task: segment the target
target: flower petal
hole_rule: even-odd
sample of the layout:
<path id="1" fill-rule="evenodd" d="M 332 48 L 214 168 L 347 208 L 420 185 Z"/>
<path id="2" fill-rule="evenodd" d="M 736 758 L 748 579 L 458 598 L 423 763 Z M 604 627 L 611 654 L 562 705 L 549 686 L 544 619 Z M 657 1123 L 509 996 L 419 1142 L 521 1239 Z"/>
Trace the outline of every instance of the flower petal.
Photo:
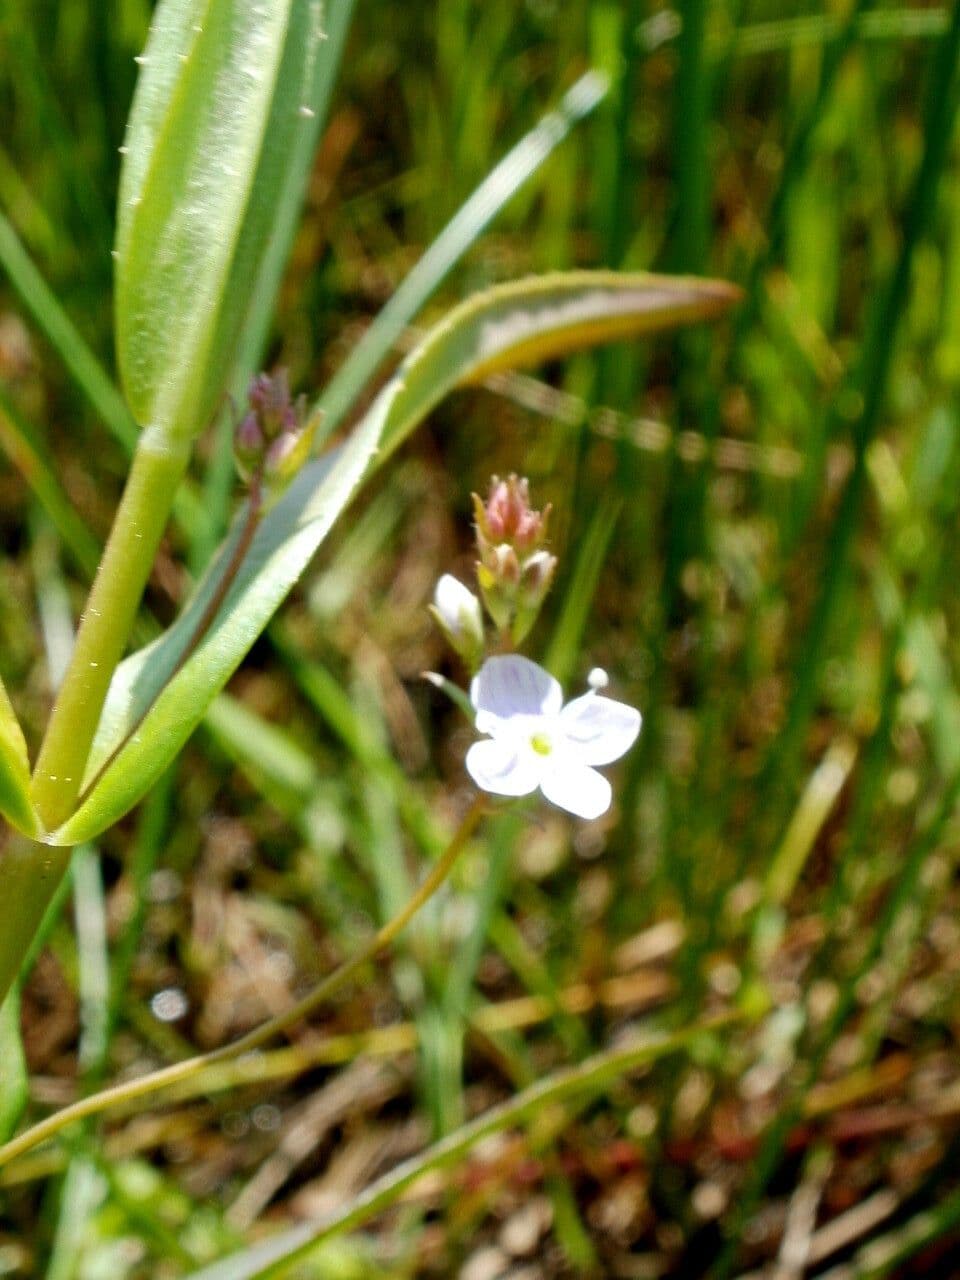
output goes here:
<path id="1" fill-rule="evenodd" d="M 626 704 L 591 693 L 572 701 L 564 707 L 561 716 L 561 724 L 570 746 L 579 761 L 588 765 L 604 765 L 620 758 L 634 743 L 640 731 L 642 721 L 641 712 Z"/>
<path id="2" fill-rule="evenodd" d="M 496 733 L 497 729 L 520 717 L 556 716 L 562 706 L 562 691 L 558 682 L 539 665 L 519 655 L 500 655 L 488 659 L 472 682 L 470 692 L 471 700 L 477 711 L 477 727 L 480 732 Z"/>
<path id="3" fill-rule="evenodd" d="M 470 590 L 451 574 L 443 574 L 436 584 L 433 604 L 445 627 L 455 635 L 459 635 L 467 630 L 478 633 L 482 636 L 482 615 L 480 601 Z"/>
<path id="4" fill-rule="evenodd" d="M 612 795 L 611 786 L 607 779 L 593 769 L 570 758 L 556 762 L 543 777 L 540 784 L 543 794 L 550 802 L 580 818 L 595 819 L 605 813 L 610 807 Z"/>
<path id="5" fill-rule="evenodd" d="M 539 784 L 543 769 L 542 765 L 533 752 L 524 751 L 506 741 L 486 739 L 473 744 L 468 751 L 465 760 L 467 770 L 478 787 L 493 794 L 507 796 L 522 796 L 532 793 Z"/>

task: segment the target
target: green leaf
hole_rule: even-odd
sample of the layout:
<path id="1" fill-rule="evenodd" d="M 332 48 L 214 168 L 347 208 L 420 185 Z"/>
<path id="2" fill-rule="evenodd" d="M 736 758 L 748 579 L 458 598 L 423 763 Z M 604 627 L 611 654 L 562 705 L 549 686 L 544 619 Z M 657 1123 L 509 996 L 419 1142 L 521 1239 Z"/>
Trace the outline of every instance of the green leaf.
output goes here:
<path id="1" fill-rule="evenodd" d="M 169 436 L 189 439 L 207 423 L 220 396 L 251 296 L 269 253 L 275 218 L 285 195 L 284 175 L 304 131 L 312 131 L 312 111 L 300 109 L 308 102 L 317 60 L 323 55 L 322 0 L 161 0 L 155 13 L 128 126 L 118 212 L 116 288 L 116 333 L 119 362 L 126 395 L 139 422 Z"/>
<path id="2" fill-rule="evenodd" d="M 20 1029 L 20 1007 L 19 992 L 13 989 L 0 1004 L 0 1143 L 5 1142 L 13 1133 L 26 1105 L 28 1090 L 28 1079 Z"/>
<path id="3" fill-rule="evenodd" d="M 324 56 L 315 58 L 311 80 L 298 108 L 299 119 L 308 123 L 299 131 L 289 155 L 273 216 L 271 229 L 262 253 L 228 379 L 227 391 L 237 402 L 245 396 L 251 376 L 262 366 L 277 297 L 299 223 L 300 214 L 314 164 L 318 138 L 324 128 L 352 18 L 355 0 L 341 0 L 325 6 L 323 16 Z M 235 469 L 232 446 L 233 414 L 222 412 L 212 447 L 204 484 L 204 504 L 210 519 L 192 540 L 189 566 L 195 577 L 208 562 L 227 528 L 235 480 Z"/>
<path id="4" fill-rule="evenodd" d="M 310 561 L 333 524 L 366 479 L 450 390 L 526 360 L 552 358 L 594 343 L 650 333 L 714 317 L 729 307 L 739 294 L 733 287 L 717 281 L 597 272 L 576 272 L 522 280 L 490 289 L 455 308 L 403 362 L 343 447 L 307 465 L 261 524 L 239 570 L 202 641 L 188 654 L 200 618 L 216 592 L 244 522 L 244 513 L 179 621 L 155 643 L 127 660 L 116 672 L 88 769 L 87 794 L 76 813 L 56 832 L 56 842 L 76 843 L 103 831 L 137 802 L 176 755 Z"/>
<path id="5" fill-rule="evenodd" d="M 278 293 L 289 258 L 313 167 L 320 133 L 325 125 L 356 0 L 329 0 L 322 8 L 322 57 L 316 55 L 316 44 L 309 60 L 302 58 L 291 67 L 299 45 L 319 26 L 301 30 L 312 6 L 301 1 L 291 20 L 296 24 L 287 43 L 287 62 L 281 68 L 281 79 L 288 80 L 295 72 L 303 82 L 297 95 L 296 130 L 283 154 L 286 161 L 282 164 L 275 134 L 264 162 L 271 162 L 276 173 L 277 195 L 265 221 L 263 250 L 256 263 L 257 273 L 237 345 L 238 389 L 245 392 L 248 379 L 262 364 Z M 268 175 L 262 170 L 257 180 L 263 182 Z"/>
<path id="6" fill-rule="evenodd" d="M 22 730 L 2 681 L 0 681 L 0 814 L 22 833 L 32 836 L 38 834 L 39 828 L 30 797 L 30 769 L 27 749 Z"/>

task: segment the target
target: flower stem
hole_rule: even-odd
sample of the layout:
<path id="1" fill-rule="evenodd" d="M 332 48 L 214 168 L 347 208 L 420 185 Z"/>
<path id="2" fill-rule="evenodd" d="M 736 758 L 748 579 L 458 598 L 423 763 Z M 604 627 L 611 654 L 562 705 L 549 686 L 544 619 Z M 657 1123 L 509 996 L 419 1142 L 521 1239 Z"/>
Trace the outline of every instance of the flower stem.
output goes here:
<path id="1" fill-rule="evenodd" d="M 71 660 L 53 709 L 34 773 L 33 798 L 41 820 L 50 831 L 70 816 L 81 787 L 85 768 L 111 678 L 121 658 L 179 485 L 189 461 L 189 446 L 157 441 L 148 430 L 141 436 L 121 502 L 80 625 Z"/>
<path id="2" fill-rule="evenodd" d="M 258 528 L 263 511 L 261 486 L 258 479 L 251 487 L 244 522 L 230 558 L 179 659 L 169 677 L 170 681 L 184 666 L 205 636 L 217 614 L 246 557 Z M 140 727 L 149 712 L 147 708 L 93 775 L 86 779 L 86 784 L 77 798 L 77 805 L 82 805 Z"/>
<path id="3" fill-rule="evenodd" d="M 170 1085 L 178 1083 L 204 1069 L 258 1049 L 283 1031 L 303 1020 L 351 978 L 355 973 L 389 946 L 419 910 L 445 882 L 486 808 L 486 800 L 478 795 L 462 820 L 446 849 L 402 910 L 386 924 L 355 954 L 323 979 L 305 996 L 287 1010 L 238 1039 L 211 1052 L 193 1057 L 132 1080 L 113 1086 L 67 1106 L 0 1147 L 0 1167 L 55 1135 L 71 1124 L 114 1107 L 152 1094 Z"/>

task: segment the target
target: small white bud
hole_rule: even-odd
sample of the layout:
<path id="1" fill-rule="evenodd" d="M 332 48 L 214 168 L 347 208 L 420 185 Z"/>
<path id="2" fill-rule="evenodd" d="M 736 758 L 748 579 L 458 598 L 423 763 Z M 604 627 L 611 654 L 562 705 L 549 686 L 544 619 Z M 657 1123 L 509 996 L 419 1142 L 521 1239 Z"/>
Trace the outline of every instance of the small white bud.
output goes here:
<path id="1" fill-rule="evenodd" d="M 457 579 L 449 574 L 444 574 L 439 580 L 436 587 L 431 611 L 452 646 L 471 668 L 477 665 L 483 652 L 484 638 L 482 611 L 479 599 Z"/>
<path id="2" fill-rule="evenodd" d="M 595 691 L 605 689 L 609 683 L 609 677 L 607 673 L 603 668 L 595 667 L 587 674 L 587 683 L 590 688 Z"/>
<path id="3" fill-rule="evenodd" d="M 481 612 L 480 603 L 476 596 L 453 575 L 445 574 L 439 579 L 435 590 L 434 604 L 449 629 L 457 631 L 467 629 L 478 630 L 481 623 Z"/>

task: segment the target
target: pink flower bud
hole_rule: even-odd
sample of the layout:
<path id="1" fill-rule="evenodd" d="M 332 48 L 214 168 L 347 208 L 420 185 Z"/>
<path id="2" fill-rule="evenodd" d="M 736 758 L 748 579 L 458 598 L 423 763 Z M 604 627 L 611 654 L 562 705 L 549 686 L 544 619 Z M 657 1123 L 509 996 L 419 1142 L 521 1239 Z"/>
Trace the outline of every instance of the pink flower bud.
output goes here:
<path id="1" fill-rule="evenodd" d="M 525 634 L 535 620 L 555 574 L 557 560 L 544 549 L 550 506 L 540 512 L 531 507 L 528 481 L 512 473 L 504 481 L 494 476 L 486 503 L 473 494 L 479 562 L 477 568 L 478 580 L 485 605 L 498 628 L 503 632 L 510 632 L 515 642 Z"/>
<path id="2" fill-rule="evenodd" d="M 266 442 L 256 414 L 252 411 L 247 413 L 237 426 L 234 435 L 234 457 L 241 476 L 248 480 L 261 467 L 266 447 Z"/>
<path id="3" fill-rule="evenodd" d="M 528 486 L 525 480 L 519 481 L 515 475 L 511 475 L 506 481 L 495 480 L 485 509 L 487 523 L 491 538 L 497 541 L 505 541 L 512 540 L 523 514 L 528 497 Z"/>
<path id="4" fill-rule="evenodd" d="M 280 367 L 275 374 L 259 373 L 251 381 L 248 393 L 248 398 L 251 409 L 256 415 L 266 438 L 273 439 L 285 431 L 294 430 L 298 424 L 297 413 L 291 399 L 287 369 Z"/>

